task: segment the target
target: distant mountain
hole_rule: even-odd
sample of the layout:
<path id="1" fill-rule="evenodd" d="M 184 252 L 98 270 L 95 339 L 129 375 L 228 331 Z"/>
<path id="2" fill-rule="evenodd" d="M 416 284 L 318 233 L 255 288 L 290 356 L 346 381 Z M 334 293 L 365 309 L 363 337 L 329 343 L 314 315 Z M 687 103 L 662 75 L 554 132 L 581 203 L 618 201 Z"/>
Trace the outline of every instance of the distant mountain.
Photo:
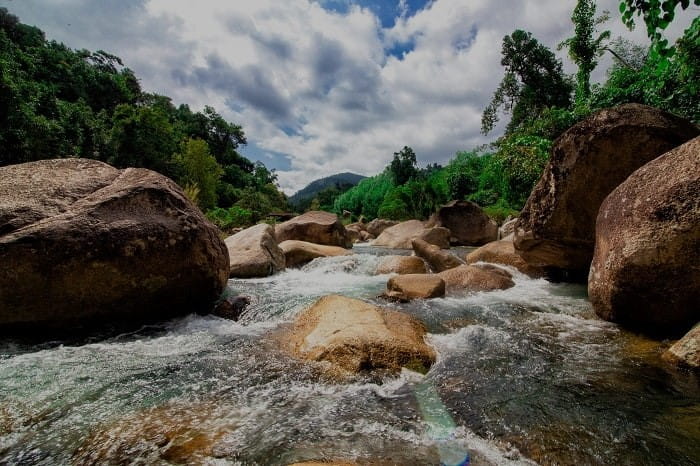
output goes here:
<path id="1" fill-rule="evenodd" d="M 328 188 L 335 187 L 341 190 L 346 190 L 353 186 L 357 185 L 360 181 L 366 178 L 365 176 L 346 172 L 319 179 L 312 182 L 304 188 L 289 197 L 289 201 L 292 207 L 298 209 L 299 207 L 309 203 L 319 193 Z"/>

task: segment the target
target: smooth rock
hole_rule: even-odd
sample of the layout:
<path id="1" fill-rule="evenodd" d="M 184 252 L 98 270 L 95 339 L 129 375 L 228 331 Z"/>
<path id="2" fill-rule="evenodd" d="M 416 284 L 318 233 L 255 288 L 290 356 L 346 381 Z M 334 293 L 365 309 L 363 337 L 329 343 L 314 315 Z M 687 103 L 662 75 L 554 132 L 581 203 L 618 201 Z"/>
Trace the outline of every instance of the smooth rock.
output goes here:
<path id="1" fill-rule="evenodd" d="M 501 240 L 489 243 L 473 251 L 466 256 L 466 264 L 472 264 L 479 262 L 483 262 L 501 264 L 514 267 L 522 273 L 534 278 L 544 277 L 544 271 L 542 268 L 530 265 L 518 254 L 514 247 L 512 240 Z"/>
<path id="2" fill-rule="evenodd" d="M 665 336 L 679 336 L 700 320 L 700 201 L 700 137 L 650 162 L 635 172 L 605 199 L 597 218 L 595 253 L 591 267 L 588 286 L 589 296 L 596 312 L 600 317 L 640 331 Z"/>
<path id="3" fill-rule="evenodd" d="M 700 369 L 700 324 L 698 324 L 666 351 L 662 354 L 662 358 L 667 361 L 678 366 L 696 369 Z"/>
<path id="4" fill-rule="evenodd" d="M 246 229 L 224 240 L 228 250 L 230 265 L 230 277 L 237 278 L 265 277 L 285 269 L 285 255 L 279 247 L 275 238 L 275 229 L 270 225 L 262 223 Z"/>
<path id="5" fill-rule="evenodd" d="M 436 227 L 426 228 L 422 222 L 418 220 L 409 220 L 385 229 L 373 242 L 372 245 L 382 247 L 404 249 L 411 249 L 413 240 L 418 238 L 422 239 L 431 244 L 434 244 L 442 248 L 449 248 L 450 231 L 442 227 Z"/>
<path id="6" fill-rule="evenodd" d="M 457 201 L 455 200 L 439 208 L 428 221 L 427 226 L 431 227 L 435 226 L 449 229 L 451 233 L 450 242 L 453 245 L 479 246 L 497 239 L 498 231 L 498 226 L 496 222 L 486 215 L 478 205 L 469 201 Z"/>
<path id="7" fill-rule="evenodd" d="M 317 258 L 324 257 L 331 257 L 348 255 L 352 254 L 352 251 L 339 247 L 322 245 L 301 241 L 288 240 L 283 242 L 279 245 L 283 253 L 288 267 L 295 267 L 303 265 Z"/>
<path id="8" fill-rule="evenodd" d="M 0 308 L 0 330 L 74 334 L 78 329 L 108 324 L 131 325 L 194 312 L 209 313 L 225 287 L 229 272 L 228 253 L 218 231 L 188 199 L 174 182 L 155 172 L 144 169 L 119 170 L 97 161 L 82 159 L 57 159 L 0 167 Z"/>
<path id="9" fill-rule="evenodd" d="M 442 297 L 445 295 L 445 281 L 437 275 L 433 274 L 407 274 L 405 275 L 400 275 L 390 278 L 387 283 L 387 289 L 384 294 L 384 297 L 400 301 L 410 301 L 416 299 L 428 299 Z"/>
<path id="10" fill-rule="evenodd" d="M 453 292 L 474 292 L 500 290 L 510 288 L 515 285 L 510 274 L 502 269 L 494 266 L 484 265 L 479 266 L 473 265 L 464 265 L 436 274 L 445 281 L 446 286 L 448 293 Z"/>
<path id="11" fill-rule="evenodd" d="M 304 241 L 317 244 L 343 247 L 347 248 L 352 247 L 352 242 L 349 237 L 345 228 L 342 223 L 335 214 L 321 211 L 310 211 L 285 222 L 277 225 L 275 230 L 277 241 L 280 243 L 287 240 L 293 240 Z"/>
<path id="12" fill-rule="evenodd" d="M 412 256 L 406 256 L 392 255 L 390 256 L 383 256 L 378 264 L 376 272 L 378 274 L 386 274 L 395 273 L 400 275 L 411 274 L 426 274 L 428 271 L 425 262 L 420 257 Z"/>
<path id="13" fill-rule="evenodd" d="M 514 243 L 519 253 L 529 264 L 560 270 L 562 280 L 585 281 L 593 255 L 595 240 L 595 224 L 600 206 L 606 196 L 636 170 L 648 162 L 691 139 L 699 134 L 699 129 L 687 121 L 657 109 L 637 104 L 626 104 L 615 108 L 601 110 L 568 130 L 555 141 L 550 160 L 541 178 L 531 194 L 516 224 Z"/>
<path id="14" fill-rule="evenodd" d="M 377 237 L 386 229 L 396 225 L 400 222 L 390 220 L 382 219 L 375 219 L 371 221 L 366 225 L 366 231 L 375 237 Z"/>
<path id="15" fill-rule="evenodd" d="M 425 372 L 435 360 L 435 353 L 424 341 L 426 331 L 423 324 L 406 314 L 378 307 L 359 300 L 335 295 L 322 297 L 297 318 L 285 341 L 291 352 L 302 359 L 328 362 L 333 371 L 342 373 L 354 373 L 379 370 L 397 374 L 403 366 Z"/>
<path id="16" fill-rule="evenodd" d="M 417 256 L 425 260 L 428 264 L 433 272 L 438 273 L 464 264 L 464 261 L 453 255 L 441 249 L 437 246 L 429 243 L 421 239 L 414 239 L 412 242 L 412 246 L 414 251 Z"/>

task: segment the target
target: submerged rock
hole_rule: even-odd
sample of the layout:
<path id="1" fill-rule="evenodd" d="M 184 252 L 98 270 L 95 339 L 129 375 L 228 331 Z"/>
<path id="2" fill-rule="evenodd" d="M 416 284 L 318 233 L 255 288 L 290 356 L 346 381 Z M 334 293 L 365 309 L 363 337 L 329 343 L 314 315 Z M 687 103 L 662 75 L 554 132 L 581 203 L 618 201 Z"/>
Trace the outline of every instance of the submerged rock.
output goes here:
<path id="1" fill-rule="evenodd" d="M 352 251 L 339 247 L 322 245 L 301 241 L 288 240 L 283 242 L 279 245 L 286 259 L 286 263 L 288 267 L 295 267 L 303 265 L 317 258 L 324 257 L 331 257 L 348 255 L 352 254 Z"/>
<path id="2" fill-rule="evenodd" d="M 347 248 L 352 247 L 352 242 L 344 226 L 335 214 L 321 211 L 310 211 L 278 225 L 275 230 L 277 239 L 280 243 L 287 240 L 295 240 L 308 242 L 317 244 L 343 247 Z"/>
<path id="3" fill-rule="evenodd" d="M 428 226 L 435 226 L 447 228 L 451 231 L 450 243 L 454 245 L 477 246 L 496 240 L 498 233 L 498 226 L 495 221 L 488 217 L 478 205 L 469 201 L 459 201 L 455 200 L 439 208 L 436 213 L 432 216 L 428 222 Z"/>
<path id="4" fill-rule="evenodd" d="M 444 271 L 465 264 L 462 260 L 455 256 L 441 249 L 437 246 L 429 243 L 421 239 L 414 239 L 412 242 L 413 249 L 417 256 L 425 260 L 429 265 L 432 271 L 436 273 Z"/>
<path id="5" fill-rule="evenodd" d="M 599 208 L 606 196 L 636 170 L 648 162 L 698 135 L 700 131 L 692 123 L 657 109 L 637 104 L 627 104 L 615 108 L 602 110 L 564 132 L 554 143 L 551 158 L 541 178 L 531 194 L 516 225 L 514 241 L 515 247 L 526 261 L 533 265 L 561 270 L 563 277 L 584 281 L 592 259 L 595 240 L 595 224 Z"/>
<path id="6" fill-rule="evenodd" d="M 425 372 L 435 360 L 435 352 L 423 341 L 426 331 L 423 324 L 406 314 L 377 307 L 359 300 L 331 294 L 322 298 L 300 314 L 289 333 L 288 344 L 291 352 L 302 359 L 327 362 L 342 373 L 354 373 L 379 370 L 398 373 L 403 366 Z"/>
<path id="7" fill-rule="evenodd" d="M 274 228 L 270 225 L 262 223 L 246 229 L 225 239 L 225 243 L 228 249 L 230 264 L 230 277 L 239 278 L 264 277 L 271 275 L 285 268 L 285 260 L 284 253 L 279 247 L 275 238 Z"/>
<path id="8" fill-rule="evenodd" d="M 597 220 L 595 253 L 590 272 L 588 288 L 591 301 L 598 316 L 632 328 L 656 334 L 681 334 L 700 320 L 700 194 L 700 137 L 654 160 L 635 172 L 609 195 L 601 207 Z"/>
<path id="9" fill-rule="evenodd" d="M 446 287 L 448 292 L 474 292 L 498 290 L 511 288 L 515 285 L 510 274 L 506 271 L 495 266 L 483 265 L 479 266 L 473 265 L 464 265 L 436 274 L 445 281 Z"/>
<path id="10" fill-rule="evenodd" d="M 534 278 L 538 278 L 544 276 L 544 269 L 529 264 L 517 253 L 511 240 L 501 240 L 489 243 L 473 251 L 466 256 L 466 264 L 472 264 L 478 262 L 486 262 L 506 265 L 514 267 L 522 273 Z"/>
<path id="11" fill-rule="evenodd" d="M 694 369 L 700 369 L 700 323 L 690 331 L 673 345 L 662 355 L 663 359 L 677 365 Z"/>
<path id="12" fill-rule="evenodd" d="M 383 274 L 396 273 L 401 275 L 408 274 L 426 274 L 428 271 L 425 263 L 421 258 L 414 256 L 406 256 L 393 255 L 382 257 L 380 262 L 377 267 L 376 274 Z"/>
<path id="13" fill-rule="evenodd" d="M 416 220 L 409 220 L 385 229 L 371 245 L 382 247 L 404 249 L 411 249 L 413 240 L 418 238 L 422 239 L 431 244 L 437 245 L 441 248 L 449 248 L 450 231 L 442 227 L 425 227 L 422 221 Z"/>
<path id="14" fill-rule="evenodd" d="M 144 169 L 118 170 L 98 161 L 81 159 L 57 159 L 0 167 L 0 324 L 0 330 L 62 331 L 73 333 L 79 328 L 114 323 L 144 322 L 194 312 L 210 312 L 225 286 L 229 271 L 229 260 L 225 244 L 219 237 L 218 231 L 186 197 L 176 184 L 158 173 Z"/>
<path id="15" fill-rule="evenodd" d="M 385 230 L 390 227 L 397 225 L 400 222 L 390 220 L 382 219 L 375 219 L 371 221 L 366 225 L 366 231 L 375 237 L 377 237 Z"/>
<path id="16" fill-rule="evenodd" d="M 393 277 L 388 280 L 387 287 L 384 297 L 406 302 L 416 299 L 428 299 L 442 297 L 445 295 L 445 283 L 443 279 L 434 274 L 407 274 Z"/>

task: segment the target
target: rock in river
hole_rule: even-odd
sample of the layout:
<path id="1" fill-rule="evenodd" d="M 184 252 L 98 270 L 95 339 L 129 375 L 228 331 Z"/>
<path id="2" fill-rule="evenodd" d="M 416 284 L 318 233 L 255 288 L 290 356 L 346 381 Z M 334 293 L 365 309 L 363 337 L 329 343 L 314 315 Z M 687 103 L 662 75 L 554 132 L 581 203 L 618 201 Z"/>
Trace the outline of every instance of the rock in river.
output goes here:
<path id="1" fill-rule="evenodd" d="M 430 244 L 421 239 L 414 239 L 412 242 L 412 246 L 414 251 L 417 256 L 425 260 L 429 265 L 433 272 L 437 273 L 465 264 L 462 260 L 446 251 L 439 248 L 438 246 Z"/>
<path id="2" fill-rule="evenodd" d="M 662 356 L 662 358 L 674 364 L 684 367 L 700 370 L 700 324 L 697 324 L 693 329 L 669 348 Z"/>
<path id="3" fill-rule="evenodd" d="M 484 262 L 500 264 L 511 266 L 523 273 L 531 277 L 538 278 L 544 275 L 544 269 L 529 264 L 518 254 L 514 247 L 512 240 L 499 240 L 487 244 L 473 251 L 466 256 L 466 264 L 472 264 L 478 262 Z"/>
<path id="4" fill-rule="evenodd" d="M 0 167 L 0 316 L 0 327 L 4 330 L 46 330 L 72 332 L 77 328 L 112 322 L 116 323 L 141 322 L 193 312 L 209 312 L 225 286 L 230 271 L 226 247 L 217 230 L 187 198 L 176 184 L 160 174 L 144 169 L 119 170 L 98 161 L 79 159 L 57 159 Z"/>
<path id="5" fill-rule="evenodd" d="M 469 201 L 459 201 L 455 200 L 439 208 L 428 222 L 428 226 L 437 226 L 449 229 L 451 233 L 450 242 L 453 245 L 479 246 L 497 239 L 498 231 L 498 226 L 496 222 L 486 215 L 478 205 Z"/>
<path id="6" fill-rule="evenodd" d="M 484 265 L 480 266 L 472 265 L 464 265 L 436 274 L 445 281 L 448 292 L 472 292 L 489 291 L 512 288 L 515 285 L 510 274 L 504 270 L 494 266 Z"/>
<path id="7" fill-rule="evenodd" d="M 420 257 L 412 256 L 407 256 L 392 255 L 382 257 L 377 267 L 376 274 L 385 274 L 394 273 L 402 275 L 407 274 L 424 274 L 428 272 L 425 262 Z"/>
<path id="8" fill-rule="evenodd" d="M 277 241 L 280 243 L 287 240 L 297 240 L 324 245 L 337 246 L 348 248 L 352 247 L 352 241 L 343 225 L 336 215 L 331 213 L 320 211 L 310 211 L 289 220 L 276 226 L 276 233 Z"/>
<path id="9" fill-rule="evenodd" d="M 433 274 L 407 274 L 405 275 L 400 275 L 390 278 L 387 283 L 387 289 L 383 297 L 407 302 L 416 299 L 428 299 L 442 297 L 445 295 L 445 281 L 437 275 Z"/>
<path id="10" fill-rule="evenodd" d="M 348 255 L 352 254 L 352 251 L 336 246 L 321 245 L 302 241 L 289 240 L 281 242 L 280 247 L 284 254 L 286 261 L 287 267 L 295 267 L 303 265 L 317 258 L 324 257 L 331 257 Z"/>
<path id="11" fill-rule="evenodd" d="M 262 223 L 246 229 L 229 237 L 225 241 L 228 250 L 230 262 L 230 277 L 240 278 L 265 277 L 285 269 L 285 257 L 283 252 L 279 247 L 275 238 L 274 228 L 270 225 Z"/>
<path id="12" fill-rule="evenodd" d="M 449 248 L 450 231 L 442 227 L 426 227 L 423 222 L 416 220 L 409 220 L 385 229 L 371 244 L 374 246 L 403 249 L 411 249 L 413 240 L 417 238 L 422 239 L 431 244 L 434 244 L 442 248 Z"/>

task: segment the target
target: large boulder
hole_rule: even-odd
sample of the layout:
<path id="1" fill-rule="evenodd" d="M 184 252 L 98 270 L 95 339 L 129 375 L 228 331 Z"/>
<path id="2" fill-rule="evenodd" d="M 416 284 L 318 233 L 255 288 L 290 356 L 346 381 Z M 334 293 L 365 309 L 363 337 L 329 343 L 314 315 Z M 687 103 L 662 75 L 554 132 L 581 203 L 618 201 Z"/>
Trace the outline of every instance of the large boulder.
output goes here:
<path id="1" fill-rule="evenodd" d="M 352 254 L 352 251 L 336 246 L 321 245 L 302 241 L 289 240 L 281 242 L 279 246 L 283 252 L 287 266 L 290 267 L 295 267 L 303 265 L 317 258 L 326 257 L 331 257 L 348 255 Z"/>
<path id="2" fill-rule="evenodd" d="M 450 243 L 454 245 L 479 246 L 497 239 L 498 231 L 498 226 L 496 222 L 486 215 L 478 205 L 469 201 L 453 201 L 439 208 L 433 215 L 428 222 L 428 226 L 432 226 L 445 227 L 451 231 Z"/>
<path id="3" fill-rule="evenodd" d="M 97 324 L 143 322 L 193 312 L 209 312 L 225 287 L 229 272 L 229 260 L 226 247 L 217 230 L 187 198 L 174 182 L 150 170 L 134 169 L 119 170 L 97 161 L 81 159 L 57 159 L 0 167 L 0 329 L 65 331 L 70 332 Z"/>
<path id="4" fill-rule="evenodd" d="M 679 340 L 675 343 L 666 351 L 662 355 L 662 359 L 679 366 L 700 370 L 700 324 L 698 324 Z"/>
<path id="5" fill-rule="evenodd" d="M 596 227 L 596 245 L 588 283 L 589 295 L 597 314 L 601 317 L 643 331 L 666 334 L 680 334 L 700 320 L 700 185 L 700 137 L 654 160 L 635 172 L 606 198 L 599 212 Z"/>
<path id="6" fill-rule="evenodd" d="M 444 280 L 448 292 L 472 292 L 489 291 L 507 289 L 513 287 L 514 283 L 510 274 L 504 270 L 494 266 L 482 265 L 483 266 L 469 265 L 464 265 L 436 274 Z"/>
<path id="7" fill-rule="evenodd" d="M 285 258 L 284 253 L 279 247 L 275 238 L 275 232 L 273 226 L 262 223 L 246 229 L 224 240 L 228 250 L 230 263 L 230 277 L 239 278 L 264 277 L 271 275 L 285 268 Z"/>
<path id="8" fill-rule="evenodd" d="M 512 240 L 502 240 L 489 243 L 473 251 L 466 256 L 466 264 L 473 264 L 479 262 L 483 262 L 507 265 L 515 268 L 522 273 L 535 278 L 543 277 L 545 274 L 542 268 L 527 263 L 518 253 L 515 249 Z"/>
<path id="9" fill-rule="evenodd" d="M 551 269 L 550 273 L 559 273 L 562 279 L 585 280 L 592 259 L 595 240 L 595 223 L 599 208 L 606 196 L 639 167 L 700 134 L 698 128 L 689 122 L 657 109 L 637 104 L 628 104 L 600 111 L 566 131 L 554 143 L 549 164 L 530 196 L 516 224 L 514 246 L 528 263 Z"/>
<path id="10" fill-rule="evenodd" d="M 433 272 L 437 273 L 465 264 L 462 260 L 450 253 L 441 249 L 437 246 L 429 243 L 421 239 L 414 239 L 412 242 L 412 246 L 414 251 L 417 256 L 425 260 L 428 264 Z"/>
<path id="11" fill-rule="evenodd" d="M 303 214 L 276 226 L 276 233 L 277 241 L 280 243 L 287 240 L 296 240 L 325 245 L 338 246 L 348 248 L 352 247 L 352 242 L 344 226 L 335 214 L 321 211 L 311 211 Z"/>
<path id="12" fill-rule="evenodd" d="M 442 248 L 449 248 L 450 231 L 442 227 L 425 227 L 424 223 L 418 220 L 409 220 L 385 229 L 372 243 L 373 246 L 402 249 L 411 249 L 413 240 L 418 238 L 422 239 L 431 244 L 434 244 Z"/>
<path id="13" fill-rule="evenodd" d="M 329 362 L 334 371 L 342 373 L 354 373 L 377 370 L 398 373 L 403 366 L 417 370 L 426 371 L 435 360 L 435 353 L 424 341 L 426 331 L 423 324 L 406 314 L 377 307 L 359 300 L 331 294 L 320 299 L 298 317 L 289 333 L 284 339 L 293 354 L 303 359 Z"/>
<path id="14" fill-rule="evenodd" d="M 382 219 L 375 219 L 371 221 L 366 225 L 366 231 L 375 237 L 377 237 L 386 229 L 396 225 L 400 222 L 390 220 Z"/>
<path id="15" fill-rule="evenodd" d="M 395 273 L 400 275 L 411 274 L 426 274 L 428 271 L 425 263 L 421 258 L 414 256 L 407 256 L 392 255 L 382 257 L 377 267 L 376 274 L 386 274 Z"/>
<path id="16" fill-rule="evenodd" d="M 387 283 L 387 288 L 383 297 L 407 302 L 415 299 L 428 299 L 442 297 L 445 295 L 445 283 L 443 279 L 434 274 L 407 274 L 405 275 L 400 275 L 390 278 Z"/>

